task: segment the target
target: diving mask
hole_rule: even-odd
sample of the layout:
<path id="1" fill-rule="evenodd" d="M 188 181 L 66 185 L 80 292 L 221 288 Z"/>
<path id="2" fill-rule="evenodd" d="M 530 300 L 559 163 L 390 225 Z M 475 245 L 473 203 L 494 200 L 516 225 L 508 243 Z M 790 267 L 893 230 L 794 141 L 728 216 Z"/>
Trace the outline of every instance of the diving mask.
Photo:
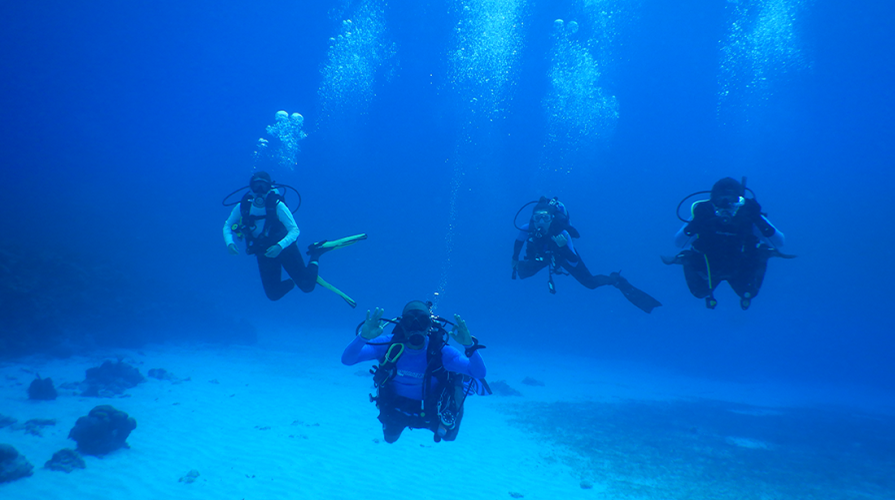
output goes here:
<path id="1" fill-rule="evenodd" d="M 540 223 L 551 222 L 553 217 L 550 214 L 546 213 L 535 213 L 532 217 L 532 221 L 536 223 Z"/>
<path id="2" fill-rule="evenodd" d="M 734 198 L 723 197 L 712 203 L 715 208 L 715 215 L 724 218 L 730 218 L 735 216 L 738 211 L 744 204 L 746 200 L 741 196 Z"/>
<path id="3" fill-rule="evenodd" d="M 431 326 L 431 318 L 429 314 L 418 310 L 412 310 L 405 313 L 400 320 L 400 324 L 405 332 L 427 332 Z"/>
<path id="4" fill-rule="evenodd" d="M 257 178 L 253 179 L 250 185 L 250 189 L 257 194 L 265 194 L 272 188 L 272 184 L 263 179 Z"/>

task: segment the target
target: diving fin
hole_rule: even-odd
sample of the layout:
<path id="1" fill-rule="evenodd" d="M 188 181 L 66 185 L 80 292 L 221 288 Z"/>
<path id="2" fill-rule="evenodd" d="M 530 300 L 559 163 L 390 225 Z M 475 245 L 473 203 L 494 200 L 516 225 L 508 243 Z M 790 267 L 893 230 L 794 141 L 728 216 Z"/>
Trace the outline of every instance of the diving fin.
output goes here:
<path id="1" fill-rule="evenodd" d="M 359 241 L 368 239 L 366 233 L 359 234 L 335 240 L 323 240 L 316 242 L 309 246 L 309 253 L 314 250 L 318 250 L 319 253 L 351 245 Z"/>
<path id="2" fill-rule="evenodd" d="M 645 312 L 650 313 L 654 308 L 662 305 L 660 302 L 648 294 L 630 284 L 627 280 L 616 273 L 611 273 L 617 276 L 617 280 L 614 286 L 619 289 L 628 301 Z"/>
<path id="3" fill-rule="evenodd" d="M 321 277 L 318 274 L 316 282 L 320 285 L 338 295 L 344 300 L 353 308 L 355 308 L 357 304 L 353 299 L 337 288 L 327 282 Z"/>

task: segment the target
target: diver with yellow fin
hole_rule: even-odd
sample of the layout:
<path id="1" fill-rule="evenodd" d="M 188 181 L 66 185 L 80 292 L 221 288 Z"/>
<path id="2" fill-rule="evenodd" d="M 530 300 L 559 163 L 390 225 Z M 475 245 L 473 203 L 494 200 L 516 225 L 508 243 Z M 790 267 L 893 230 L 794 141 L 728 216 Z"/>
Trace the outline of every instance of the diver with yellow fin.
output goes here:
<path id="1" fill-rule="evenodd" d="M 223 228 L 223 236 L 229 252 L 233 255 L 239 254 L 235 239 L 245 239 L 247 255 L 256 255 L 263 287 L 268 298 L 273 301 L 279 300 L 296 286 L 305 293 L 312 292 L 318 283 L 341 297 L 352 307 L 356 307 L 356 302 L 338 289 L 328 283 L 319 276 L 319 259 L 321 255 L 334 249 L 350 245 L 367 238 L 365 233 L 335 240 L 325 240 L 311 244 L 308 248 L 309 261 L 306 266 L 296 243 L 300 231 L 293 217 L 301 204 L 301 197 L 297 190 L 288 185 L 275 183 L 267 172 L 257 171 L 252 176 L 248 186 L 240 188 L 226 197 L 223 202 L 224 206 L 234 206 Z M 298 205 L 291 212 L 285 202 L 285 189 L 292 189 L 298 196 Z M 229 198 L 245 189 L 249 189 L 238 202 L 227 203 Z M 290 279 L 285 280 L 281 278 L 284 268 Z"/>

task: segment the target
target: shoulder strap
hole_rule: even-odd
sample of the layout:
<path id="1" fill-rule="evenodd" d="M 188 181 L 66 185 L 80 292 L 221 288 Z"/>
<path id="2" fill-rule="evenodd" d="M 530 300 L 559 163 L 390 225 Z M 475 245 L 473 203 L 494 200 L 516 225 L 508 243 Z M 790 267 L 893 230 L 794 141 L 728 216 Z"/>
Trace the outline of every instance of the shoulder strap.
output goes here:
<path id="1" fill-rule="evenodd" d="M 689 237 L 699 232 L 708 217 L 714 215 L 710 202 L 705 200 L 701 200 L 693 203 L 691 206 L 691 219 L 685 228 L 685 232 Z"/>
<path id="2" fill-rule="evenodd" d="M 241 218 L 239 224 L 243 234 L 246 239 L 247 244 L 251 245 L 251 242 L 254 240 L 253 231 L 255 229 L 257 217 L 253 216 L 250 212 L 253 197 L 248 191 L 242 198 L 240 202 L 240 212 Z"/>
<path id="3" fill-rule="evenodd" d="M 392 338 L 388 345 L 384 360 L 380 363 L 372 370 L 374 377 L 374 385 L 379 388 L 385 385 L 394 376 L 397 363 L 403 353 L 404 332 L 399 323 L 392 331 Z"/>
<path id="4" fill-rule="evenodd" d="M 252 197 L 250 193 L 246 192 L 240 201 L 240 214 L 243 219 L 247 219 L 250 214 L 250 209 Z"/>
<path id="5" fill-rule="evenodd" d="M 428 401 L 431 387 L 431 380 L 434 376 L 439 382 L 444 383 L 446 378 L 445 376 L 447 372 L 444 368 L 442 350 L 447 345 L 444 341 L 444 328 L 439 326 L 435 331 L 429 334 L 429 344 L 427 350 L 427 365 L 424 373 L 423 390 L 423 402 Z"/>

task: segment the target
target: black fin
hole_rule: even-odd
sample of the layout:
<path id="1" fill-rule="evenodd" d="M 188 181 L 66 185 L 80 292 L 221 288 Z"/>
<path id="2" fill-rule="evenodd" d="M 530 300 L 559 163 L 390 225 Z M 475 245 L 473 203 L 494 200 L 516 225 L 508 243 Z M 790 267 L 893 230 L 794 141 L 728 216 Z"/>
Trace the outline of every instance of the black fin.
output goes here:
<path id="1" fill-rule="evenodd" d="M 654 308 L 662 305 L 660 302 L 648 294 L 630 284 L 626 279 L 619 276 L 618 281 L 615 286 L 620 290 L 628 301 L 645 312 L 650 313 Z"/>

